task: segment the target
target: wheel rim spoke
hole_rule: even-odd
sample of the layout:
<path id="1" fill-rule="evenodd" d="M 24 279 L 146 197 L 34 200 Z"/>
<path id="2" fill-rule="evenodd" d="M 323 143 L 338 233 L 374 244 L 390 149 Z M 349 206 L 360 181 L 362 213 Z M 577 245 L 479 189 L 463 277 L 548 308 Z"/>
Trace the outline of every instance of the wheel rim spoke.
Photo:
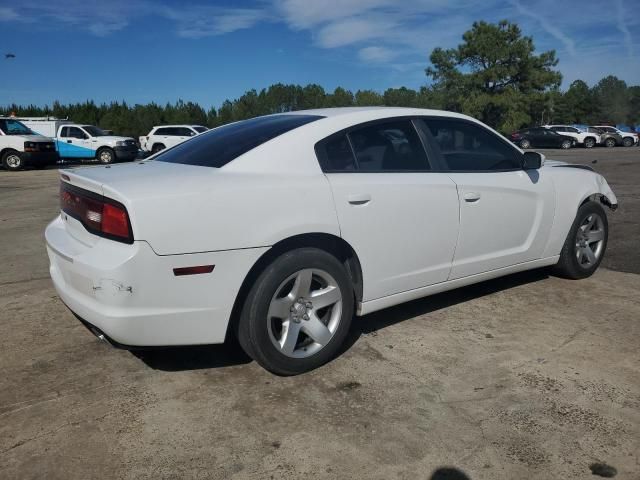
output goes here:
<path id="1" fill-rule="evenodd" d="M 287 297 L 282 298 L 273 300 L 269 306 L 268 317 L 271 318 L 287 319 L 289 315 L 291 306 L 293 302 L 291 298 Z"/>
<path id="2" fill-rule="evenodd" d="M 587 258 L 588 264 L 591 265 L 596 262 L 596 257 L 594 253 L 591 248 L 589 246 L 585 247 L 583 251 Z"/>
<path id="3" fill-rule="evenodd" d="M 308 297 L 310 294 L 313 271 L 310 269 L 302 270 L 297 274 L 291 293 L 294 298 Z"/>
<path id="4" fill-rule="evenodd" d="M 335 286 L 330 286 L 321 290 L 315 291 L 311 293 L 311 300 L 313 304 L 314 309 L 319 309 L 327 307 L 336 303 L 341 299 L 341 294 L 339 288 Z"/>
<path id="5" fill-rule="evenodd" d="M 313 340 L 317 343 L 324 346 L 330 341 L 332 334 L 326 325 L 319 319 L 315 313 L 312 313 L 308 321 L 305 321 L 302 325 L 302 330 Z"/>
<path id="6" fill-rule="evenodd" d="M 604 231 L 600 230 L 592 230 L 587 233 L 587 238 L 589 242 L 595 242 L 600 241 L 604 239 Z"/>
<path id="7" fill-rule="evenodd" d="M 280 350 L 287 355 L 292 355 L 295 349 L 298 339 L 300 331 L 300 324 L 292 321 L 288 321 L 283 323 L 282 335 L 279 342 L 280 346 Z"/>

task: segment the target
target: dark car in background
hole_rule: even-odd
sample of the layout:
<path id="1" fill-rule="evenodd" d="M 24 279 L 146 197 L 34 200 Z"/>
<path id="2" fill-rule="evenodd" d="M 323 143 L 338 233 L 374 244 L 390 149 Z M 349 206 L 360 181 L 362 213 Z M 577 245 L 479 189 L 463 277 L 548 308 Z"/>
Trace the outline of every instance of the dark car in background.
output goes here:
<path id="1" fill-rule="evenodd" d="M 568 149 L 575 145 L 575 138 L 559 134 L 552 130 L 542 127 L 532 127 L 517 131 L 511 134 L 510 139 L 515 144 L 524 149 L 535 148 L 557 148 Z"/>

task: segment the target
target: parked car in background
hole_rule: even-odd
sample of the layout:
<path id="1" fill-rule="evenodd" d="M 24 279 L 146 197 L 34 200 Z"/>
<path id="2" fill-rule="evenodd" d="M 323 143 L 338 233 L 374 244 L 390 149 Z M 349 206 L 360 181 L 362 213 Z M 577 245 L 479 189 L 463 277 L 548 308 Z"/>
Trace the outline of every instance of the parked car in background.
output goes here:
<path id="1" fill-rule="evenodd" d="M 138 148 L 134 138 L 109 135 L 98 127 L 90 125 L 72 125 L 63 125 L 59 127 L 56 138 L 57 150 L 62 159 L 96 159 L 101 163 L 109 164 L 119 160 L 125 161 L 135 159 L 138 154 Z"/>
<path id="2" fill-rule="evenodd" d="M 510 138 L 512 142 L 524 149 L 535 148 L 556 148 L 569 149 L 576 143 L 576 139 L 570 136 L 560 134 L 554 131 L 544 127 L 532 127 L 512 133 Z"/>
<path id="3" fill-rule="evenodd" d="M 172 147 L 190 138 L 208 130 L 208 128 L 200 125 L 165 125 L 163 126 L 154 126 L 148 135 L 139 137 L 140 146 L 143 151 L 154 154 L 166 148 Z"/>
<path id="4" fill-rule="evenodd" d="M 599 129 L 606 133 L 614 135 L 618 135 L 620 138 L 618 145 L 622 145 L 626 147 L 630 147 L 634 145 L 638 144 L 638 134 L 636 133 L 626 132 L 622 131 L 615 127 L 611 126 L 605 126 L 595 125 L 594 127 Z M 618 142 L 618 139 L 615 140 Z"/>
<path id="5" fill-rule="evenodd" d="M 600 133 L 600 139 L 601 137 L 600 145 L 610 148 L 612 148 L 623 144 L 623 140 L 622 136 L 615 132 L 607 131 L 600 129 L 602 128 L 591 127 L 587 128 L 595 130 Z"/>
<path id="6" fill-rule="evenodd" d="M 592 132 L 583 131 L 575 127 L 567 125 L 544 125 L 544 127 L 562 135 L 571 137 L 575 139 L 577 144 L 582 145 L 586 148 L 592 148 L 600 142 L 600 135 Z"/>
<path id="7" fill-rule="evenodd" d="M 45 230 L 51 277 L 61 299 L 97 336 L 125 347 L 222 343 L 235 334 L 244 350 L 262 366 L 280 375 L 298 374 L 320 366 L 340 352 L 353 317 L 440 292 L 524 270 L 552 266 L 564 277 L 576 279 L 592 276 L 604 256 L 608 235 L 606 207 L 616 209 L 617 200 L 604 178 L 587 166 L 548 161 L 538 152 L 523 152 L 502 136 L 475 119 L 456 113 L 422 109 L 373 107 L 324 109 L 277 114 L 236 122 L 212 130 L 136 164 L 61 170 L 61 211 Z"/>
<path id="8" fill-rule="evenodd" d="M 59 158 L 56 150 L 54 141 L 50 138 L 35 133 L 21 122 L 12 117 L 7 118 L 0 118 L 0 160 L 3 167 L 8 170 L 13 171 L 19 170 L 27 166 L 33 166 L 37 168 L 41 168 L 56 163 Z"/>

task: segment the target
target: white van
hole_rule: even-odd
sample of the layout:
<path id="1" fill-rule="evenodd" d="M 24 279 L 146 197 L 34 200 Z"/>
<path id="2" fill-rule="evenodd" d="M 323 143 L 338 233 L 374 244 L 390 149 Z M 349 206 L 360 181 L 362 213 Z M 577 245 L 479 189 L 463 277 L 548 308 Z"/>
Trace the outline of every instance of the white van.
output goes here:
<path id="1" fill-rule="evenodd" d="M 37 134 L 30 129 L 23 123 L 12 117 L 0 118 L 0 160 L 4 168 L 11 171 L 19 170 L 29 165 L 39 168 L 54 164 L 59 160 L 54 141 L 50 138 Z"/>

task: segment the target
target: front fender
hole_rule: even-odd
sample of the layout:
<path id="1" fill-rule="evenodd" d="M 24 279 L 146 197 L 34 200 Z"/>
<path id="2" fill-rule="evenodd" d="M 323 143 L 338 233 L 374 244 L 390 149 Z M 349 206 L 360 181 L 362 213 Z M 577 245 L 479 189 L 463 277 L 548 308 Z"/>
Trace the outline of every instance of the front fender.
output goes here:
<path id="1" fill-rule="evenodd" d="M 579 168 L 569 165 L 544 166 L 553 180 L 556 195 L 555 196 L 556 206 L 554 220 L 543 258 L 559 255 L 568 233 L 580 207 L 587 200 L 597 200 L 614 210 L 618 207 L 617 198 L 603 176 L 589 169 Z"/>

